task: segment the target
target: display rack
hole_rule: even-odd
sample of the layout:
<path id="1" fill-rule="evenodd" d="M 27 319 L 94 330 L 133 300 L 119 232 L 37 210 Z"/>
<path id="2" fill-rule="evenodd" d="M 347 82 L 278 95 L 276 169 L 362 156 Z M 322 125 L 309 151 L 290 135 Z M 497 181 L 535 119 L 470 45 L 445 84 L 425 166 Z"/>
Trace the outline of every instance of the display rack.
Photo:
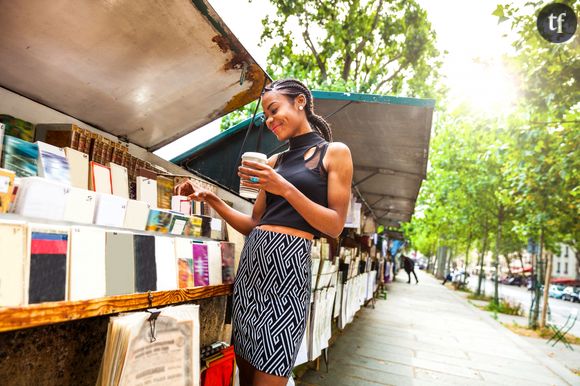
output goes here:
<path id="1" fill-rule="evenodd" d="M 8 307 L 0 308 L 0 332 L 10 331 L 93 317 L 132 311 L 154 307 L 165 306 L 214 297 L 231 295 L 233 290 L 233 284 L 225 284 L 168 291 L 161 291 L 114 296 L 80 301 L 67 301 L 51 302 L 19 307 Z"/>

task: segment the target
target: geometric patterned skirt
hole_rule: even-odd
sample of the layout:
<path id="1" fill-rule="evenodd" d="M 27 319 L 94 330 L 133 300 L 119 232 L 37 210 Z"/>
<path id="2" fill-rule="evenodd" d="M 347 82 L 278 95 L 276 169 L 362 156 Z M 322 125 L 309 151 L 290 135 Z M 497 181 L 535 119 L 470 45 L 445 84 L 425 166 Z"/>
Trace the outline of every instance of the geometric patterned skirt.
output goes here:
<path id="1" fill-rule="evenodd" d="M 234 285 L 232 323 L 233 321 L 233 341 L 235 353 L 245 359 L 256 369 L 269 374 L 286 377 L 290 376 L 305 332 L 310 298 L 311 276 L 311 240 L 295 236 L 254 228 L 247 239 L 242 252 Z"/>

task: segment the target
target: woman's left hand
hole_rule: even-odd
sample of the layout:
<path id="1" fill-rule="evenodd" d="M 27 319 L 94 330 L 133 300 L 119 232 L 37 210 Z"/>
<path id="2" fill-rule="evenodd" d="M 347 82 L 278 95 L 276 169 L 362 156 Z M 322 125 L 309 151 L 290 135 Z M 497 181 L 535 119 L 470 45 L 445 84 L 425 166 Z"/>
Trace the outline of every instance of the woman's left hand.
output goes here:
<path id="1" fill-rule="evenodd" d="M 289 182 L 268 165 L 250 161 L 243 161 L 242 166 L 239 167 L 238 175 L 241 180 L 241 185 L 253 188 L 261 189 L 273 194 L 283 196 L 288 189 Z M 251 182 L 252 178 L 255 182 Z"/>

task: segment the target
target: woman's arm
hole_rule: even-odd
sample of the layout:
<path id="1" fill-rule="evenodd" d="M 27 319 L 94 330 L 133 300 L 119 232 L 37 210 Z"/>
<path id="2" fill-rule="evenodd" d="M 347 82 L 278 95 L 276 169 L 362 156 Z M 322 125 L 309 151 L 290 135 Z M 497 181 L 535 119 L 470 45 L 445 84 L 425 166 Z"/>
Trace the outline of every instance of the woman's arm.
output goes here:
<path id="1" fill-rule="evenodd" d="M 332 237 L 338 237 L 343 230 L 349 204 L 353 171 L 353 165 L 350 151 L 347 146 L 341 143 L 336 142 L 329 145 L 324 161 L 328 178 L 328 208 L 314 202 L 309 199 L 293 185 L 273 170 L 271 167 L 252 162 L 244 162 L 249 168 L 241 167 L 240 171 L 244 177 L 254 176 L 259 178 L 260 182 L 256 184 L 241 182 L 246 186 L 259 188 L 284 197 L 309 224 L 321 232 Z"/>
<path id="2" fill-rule="evenodd" d="M 228 205 L 215 194 L 212 192 L 197 186 L 190 180 L 189 180 L 175 188 L 175 192 L 180 195 L 186 195 L 191 199 L 197 201 L 203 201 L 207 203 L 229 224 L 236 230 L 244 235 L 248 235 L 257 224 L 261 218 L 265 210 L 266 202 L 265 192 L 261 190 L 254 204 L 251 216 L 247 215 L 239 211 L 234 209 Z M 268 165 L 273 166 L 276 161 L 277 155 L 273 155 L 268 161 Z"/>

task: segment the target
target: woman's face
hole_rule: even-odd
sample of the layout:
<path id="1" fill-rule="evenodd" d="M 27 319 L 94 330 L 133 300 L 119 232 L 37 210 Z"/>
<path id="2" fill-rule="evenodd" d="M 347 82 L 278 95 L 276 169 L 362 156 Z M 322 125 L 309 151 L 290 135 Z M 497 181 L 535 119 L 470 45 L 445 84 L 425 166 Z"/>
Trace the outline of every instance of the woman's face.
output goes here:
<path id="1" fill-rule="evenodd" d="M 279 141 L 283 141 L 287 139 L 302 133 L 305 127 L 309 130 L 304 110 L 300 110 L 300 105 L 304 109 L 305 102 L 305 98 L 301 95 L 293 100 L 280 92 L 274 91 L 268 91 L 263 96 L 262 101 L 262 105 L 266 120 L 266 125 L 276 136 Z"/>

